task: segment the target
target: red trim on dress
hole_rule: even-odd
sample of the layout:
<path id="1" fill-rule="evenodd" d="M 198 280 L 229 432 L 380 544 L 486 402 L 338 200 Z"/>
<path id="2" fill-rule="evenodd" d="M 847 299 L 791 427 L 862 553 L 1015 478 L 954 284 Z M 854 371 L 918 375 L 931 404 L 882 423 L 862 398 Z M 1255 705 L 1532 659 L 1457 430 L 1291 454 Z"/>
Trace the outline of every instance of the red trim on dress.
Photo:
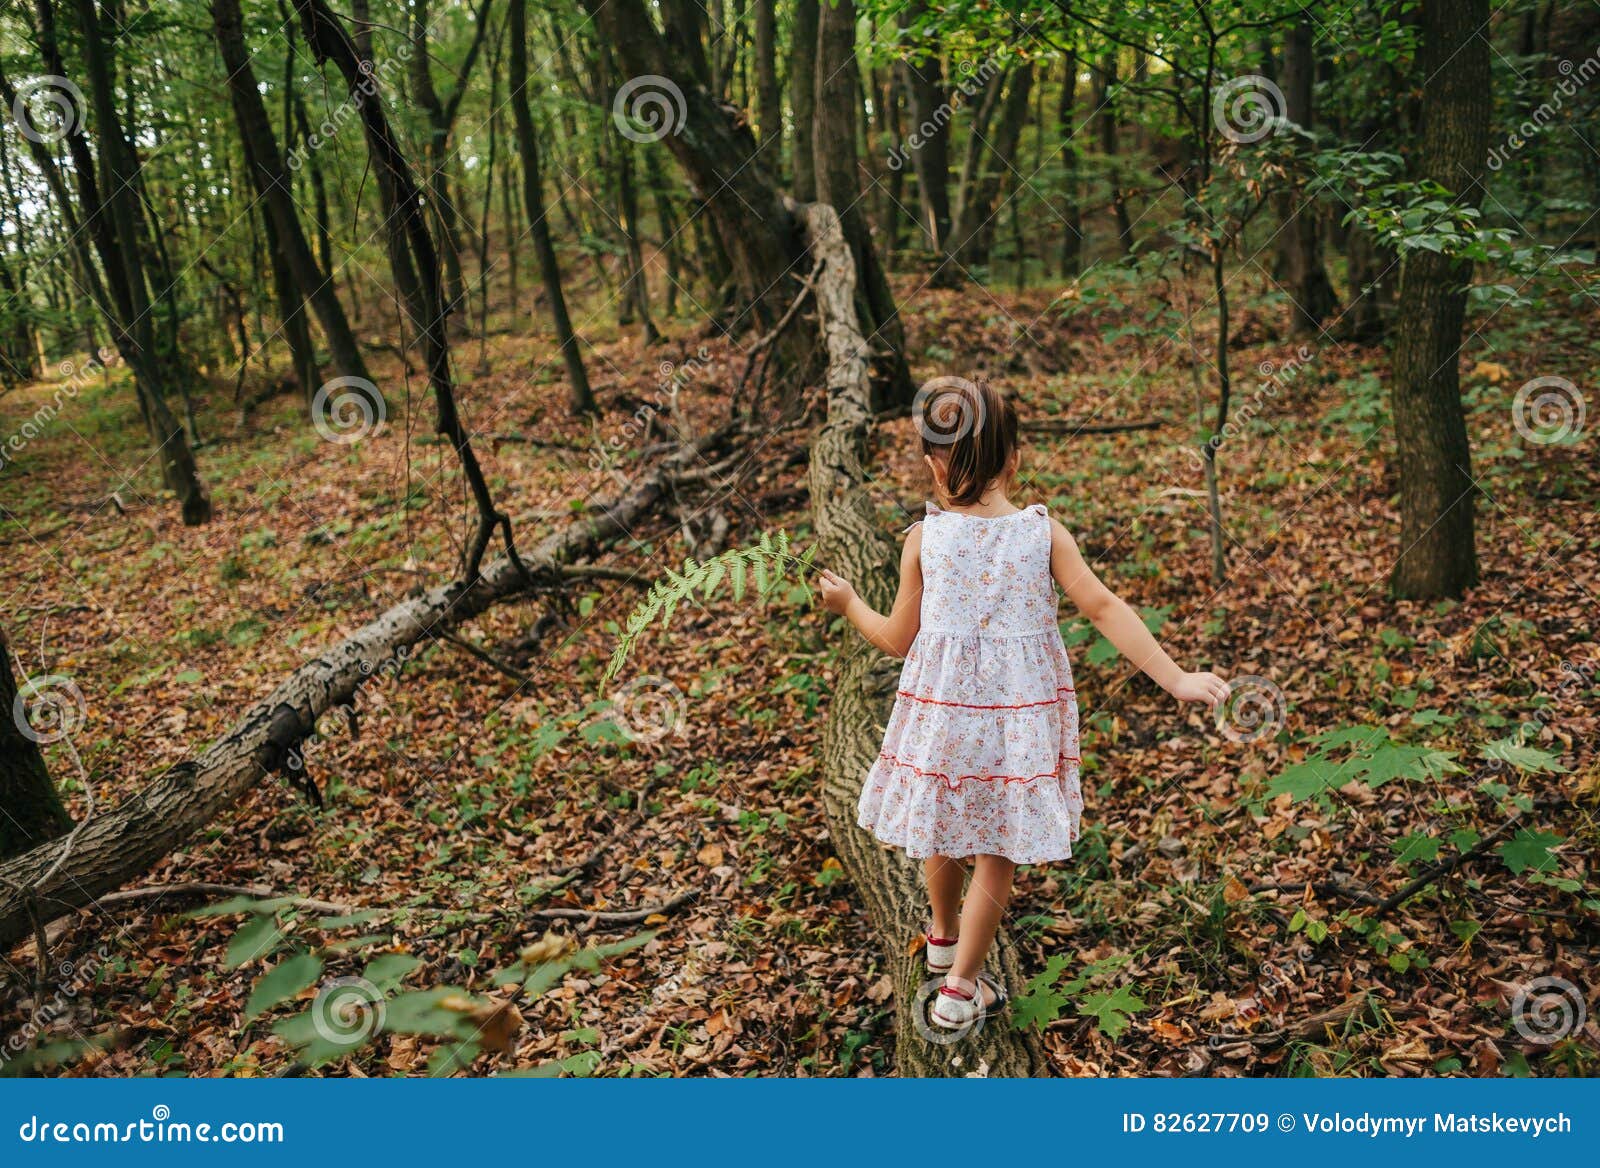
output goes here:
<path id="1" fill-rule="evenodd" d="M 1061 700 L 1059 694 L 1064 693 L 1075 694 L 1075 687 L 1058 687 L 1057 697 L 1041 701 L 1018 704 L 976 704 L 945 701 L 917 695 L 909 691 L 897 691 L 897 697 L 925 704 L 972 709 L 1020 709 L 1059 704 Z"/>
<path id="2" fill-rule="evenodd" d="M 942 772 L 926 771 L 887 752 L 880 752 L 879 760 L 888 762 L 895 766 L 911 770 L 920 777 L 940 779 L 952 791 L 958 790 L 961 784 L 968 780 L 991 782 L 999 778 L 1006 786 L 1015 783 L 1029 784 L 1039 779 L 1057 779 L 1061 777 L 1059 771 L 1027 776 L 1020 776 L 968 774 L 953 777 Z M 1076 766 L 1080 765 L 1081 758 L 1062 755 L 1057 760 Z"/>

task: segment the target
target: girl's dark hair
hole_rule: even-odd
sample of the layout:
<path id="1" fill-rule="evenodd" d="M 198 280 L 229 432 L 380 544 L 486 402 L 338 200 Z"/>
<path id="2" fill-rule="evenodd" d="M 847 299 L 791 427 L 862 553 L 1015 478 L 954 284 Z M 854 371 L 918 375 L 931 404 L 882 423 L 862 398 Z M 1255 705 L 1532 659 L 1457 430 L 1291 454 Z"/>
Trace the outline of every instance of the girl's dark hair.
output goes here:
<path id="1" fill-rule="evenodd" d="M 945 472 L 947 501 L 956 506 L 976 505 L 993 482 L 1007 472 L 1018 446 L 1018 414 L 1008 398 L 984 381 L 975 383 L 958 377 L 943 377 L 928 383 L 917 396 L 914 412 L 922 438 L 923 452 L 937 461 Z"/>

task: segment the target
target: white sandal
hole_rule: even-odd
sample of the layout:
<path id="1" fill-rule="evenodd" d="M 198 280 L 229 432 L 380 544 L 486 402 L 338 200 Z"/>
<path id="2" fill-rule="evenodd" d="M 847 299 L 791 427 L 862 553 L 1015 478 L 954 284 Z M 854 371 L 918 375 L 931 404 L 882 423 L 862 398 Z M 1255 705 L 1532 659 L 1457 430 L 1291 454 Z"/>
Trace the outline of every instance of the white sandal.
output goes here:
<path id="1" fill-rule="evenodd" d="M 935 1025 L 947 1030 L 964 1030 L 976 1023 L 1004 1010 L 1009 1005 L 1009 996 L 999 979 L 987 971 L 980 971 L 973 992 L 946 985 L 941 987 L 929 1012 L 929 1017 Z M 987 986 L 993 995 L 993 1000 L 984 1005 L 977 991 L 982 986 Z"/>
<path id="2" fill-rule="evenodd" d="M 926 950 L 926 968 L 931 974 L 947 974 L 954 964 L 957 941 L 954 937 L 950 938 L 936 937 L 931 933 L 931 923 L 924 929 L 924 938 Z"/>

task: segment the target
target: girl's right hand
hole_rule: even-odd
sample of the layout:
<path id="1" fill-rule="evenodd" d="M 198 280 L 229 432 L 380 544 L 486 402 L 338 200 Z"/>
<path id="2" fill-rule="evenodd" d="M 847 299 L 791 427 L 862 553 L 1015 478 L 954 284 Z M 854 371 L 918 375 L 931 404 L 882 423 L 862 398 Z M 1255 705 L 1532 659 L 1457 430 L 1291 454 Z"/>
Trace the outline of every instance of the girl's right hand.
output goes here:
<path id="1" fill-rule="evenodd" d="M 855 590 L 850 583 L 829 570 L 822 569 L 818 578 L 818 587 L 824 607 L 830 612 L 842 616 L 856 596 Z"/>

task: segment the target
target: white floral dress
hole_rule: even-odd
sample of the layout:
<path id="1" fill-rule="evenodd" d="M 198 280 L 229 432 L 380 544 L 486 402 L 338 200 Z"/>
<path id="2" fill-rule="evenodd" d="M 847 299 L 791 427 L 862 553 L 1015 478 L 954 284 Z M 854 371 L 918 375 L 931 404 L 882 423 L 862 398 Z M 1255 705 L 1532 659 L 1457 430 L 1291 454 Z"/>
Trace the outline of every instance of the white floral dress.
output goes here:
<path id="1" fill-rule="evenodd" d="M 930 504 L 923 526 L 920 558 L 923 582 L 920 631 L 906 658 L 880 756 L 868 773 L 859 802 L 859 825 L 915 858 L 993 854 L 1028 864 L 1067 859 L 1078 836 L 1081 813 L 1078 718 L 1070 664 L 1059 631 L 1051 570 L 1051 525 L 1044 506 L 1035 505 L 1008 516 L 986 517 L 943 511 Z"/>

